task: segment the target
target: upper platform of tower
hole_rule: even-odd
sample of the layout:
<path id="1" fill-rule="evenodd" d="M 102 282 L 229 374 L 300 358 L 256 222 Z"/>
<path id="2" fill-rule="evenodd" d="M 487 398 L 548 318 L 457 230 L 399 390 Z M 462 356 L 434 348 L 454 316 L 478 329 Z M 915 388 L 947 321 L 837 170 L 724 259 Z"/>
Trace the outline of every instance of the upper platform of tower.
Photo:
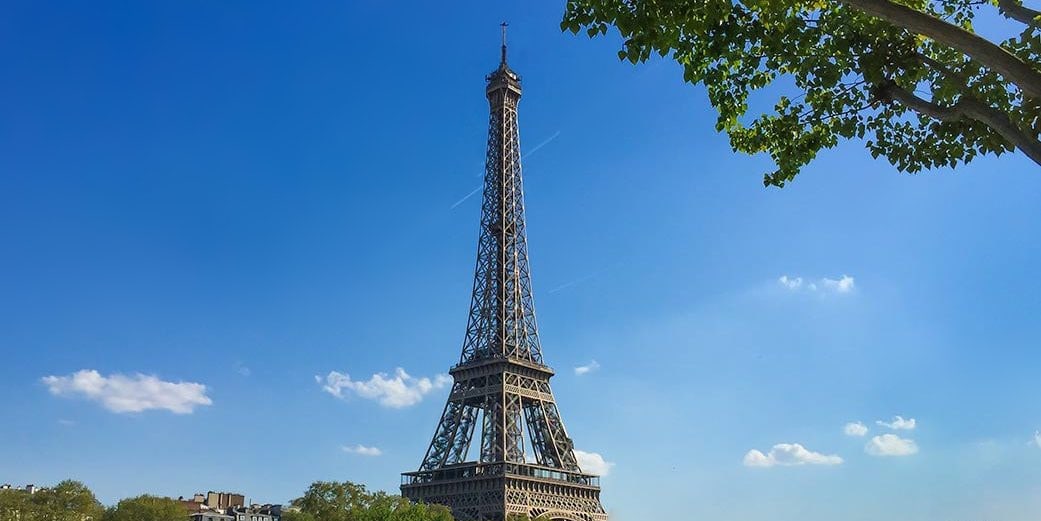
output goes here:
<path id="1" fill-rule="evenodd" d="M 521 80 L 519 75 L 508 66 L 507 61 L 507 50 L 505 33 L 506 25 L 505 22 L 502 26 L 502 35 L 501 60 L 498 68 L 486 77 L 487 83 L 486 94 L 491 98 L 494 93 L 504 89 L 513 93 L 519 97 L 521 94 Z"/>

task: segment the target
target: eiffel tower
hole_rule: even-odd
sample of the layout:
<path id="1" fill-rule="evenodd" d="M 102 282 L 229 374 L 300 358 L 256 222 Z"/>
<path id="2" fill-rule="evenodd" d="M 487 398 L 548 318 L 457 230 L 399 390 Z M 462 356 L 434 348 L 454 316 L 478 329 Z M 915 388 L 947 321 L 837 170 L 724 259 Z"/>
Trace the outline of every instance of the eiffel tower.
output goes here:
<path id="1" fill-rule="evenodd" d="M 517 112 L 521 89 L 519 76 L 506 65 L 505 23 L 500 66 L 486 78 L 490 114 L 479 243 L 473 289 L 466 334 L 459 363 L 449 371 L 455 381 L 439 423 L 419 470 L 402 474 L 401 494 L 412 500 L 449 506 L 458 521 L 502 521 L 517 514 L 540 520 L 604 521 L 608 518 L 599 500 L 599 476 L 583 473 L 575 457 L 573 442 L 566 431 L 548 382 L 555 372 L 545 364 L 538 336 L 527 252 Z M 479 453 L 470 458 L 471 443 L 480 424 Z"/>

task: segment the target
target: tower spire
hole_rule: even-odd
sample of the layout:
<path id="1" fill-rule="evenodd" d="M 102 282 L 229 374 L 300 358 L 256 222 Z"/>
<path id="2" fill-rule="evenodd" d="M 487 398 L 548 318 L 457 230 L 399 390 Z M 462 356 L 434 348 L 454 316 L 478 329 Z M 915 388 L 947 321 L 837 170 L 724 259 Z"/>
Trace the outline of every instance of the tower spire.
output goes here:
<path id="1" fill-rule="evenodd" d="M 502 40 L 501 47 L 501 65 L 505 65 L 507 61 L 506 56 L 507 49 L 506 40 L 506 31 L 509 24 L 505 21 L 500 24 L 501 28 L 501 36 Z"/>

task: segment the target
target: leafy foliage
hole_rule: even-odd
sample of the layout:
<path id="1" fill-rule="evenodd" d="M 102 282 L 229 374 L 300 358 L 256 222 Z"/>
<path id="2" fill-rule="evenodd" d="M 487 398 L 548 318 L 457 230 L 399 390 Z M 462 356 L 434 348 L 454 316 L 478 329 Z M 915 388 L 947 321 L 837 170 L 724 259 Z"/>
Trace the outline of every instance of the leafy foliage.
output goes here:
<path id="1" fill-rule="evenodd" d="M 138 497 L 121 500 L 115 507 L 108 509 L 103 517 L 103 521 L 185 521 L 187 517 L 187 512 L 184 506 L 172 499 L 147 495 L 143 495 Z"/>
<path id="2" fill-rule="evenodd" d="M 612 26 L 625 38 L 618 57 L 634 64 L 648 60 L 652 55 L 669 56 L 683 66 L 686 82 L 703 85 L 718 116 L 715 128 L 728 134 L 733 150 L 750 154 L 769 153 L 777 168 L 763 177 L 766 185 L 785 186 L 821 151 L 849 139 L 861 139 L 874 157 L 884 157 L 900 170 L 913 173 L 925 169 L 962 164 L 984 154 L 998 155 L 1018 148 L 1041 165 L 1041 105 L 1023 90 L 1034 85 L 1013 82 L 993 70 L 1010 62 L 1036 74 L 1041 53 L 1041 29 L 1034 13 L 1014 0 L 917 0 L 883 1 L 756 0 L 569 0 L 561 28 L 576 33 L 583 30 L 591 37 L 606 34 Z M 996 45 L 975 37 L 972 21 L 983 8 L 1007 17 L 1021 33 Z M 750 106 L 762 106 L 754 92 L 770 88 L 762 93 L 774 98 L 771 108 L 749 118 Z M 886 19 L 867 13 L 875 8 L 898 13 Z M 974 47 L 960 44 L 972 38 Z"/>
<path id="3" fill-rule="evenodd" d="M 50 489 L 43 489 L 33 494 L 20 490 L 0 491 L 0 521 L 184 521 L 189 517 L 185 507 L 173 499 L 148 495 L 125 499 L 105 510 L 85 484 L 74 481 L 64 481 Z M 453 521 L 450 510 L 442 505 L 415 504 L 404 498 L 382 492 L 370 492 L 362 485 L 346 482 L 319 482 L 312 483 L 303 496 L 293 501 L 292 508 L 283 513 L 282 521 Z"/>
<path id="4" fill-rule="evenodd" d="M 292 505 L 299 509 L 284 521 L 453 521 L 450 512 L 445 506 L 435 505 L 415 504 L 400 496 L 389 495 L 384 492 L 370 492 L 362 485 L 346 482 L 329 482 L 319 481 L 312 484 L 303 496 L 293 501 Z"/>
<path id="5" fill-rule="evenodd" d="M 87 521 L 100 519 L 104 510 L 90 489 L 78 481 L 66 480 L 49 489 L 43 489 L 33 494 L 20 490 L 10 490 L 0 491 L 0 521 L 16 520 L 23 521 Z"/>
<path id="6" fill-rule="evenodd" d="M 0 490 L 0 521 L 6 521 L 19 519 L 21 513 L 30 511 L 29 503 L 30 495 L 20 490 Z"/>
<path id="7" fill-rule="evenodd" d="M 288 510 L 284 511 L 281 517 L 281 521 L 316 521 L 314 516 L 308 513 L 298 510 Z"/>

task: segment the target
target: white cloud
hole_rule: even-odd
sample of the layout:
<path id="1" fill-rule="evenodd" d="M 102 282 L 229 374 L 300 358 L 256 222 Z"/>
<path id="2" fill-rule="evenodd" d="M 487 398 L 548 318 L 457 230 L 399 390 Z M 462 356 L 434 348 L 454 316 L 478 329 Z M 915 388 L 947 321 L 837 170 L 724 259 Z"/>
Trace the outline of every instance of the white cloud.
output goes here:
<path id="1" fill-rule="evenodd" d="M 918 452 L 918 447 L 914 440 L 902 438 L 894 434 L 884 434 L 872 438 L 865 447 L 865 453 L 875 456 L 905 456 L 912 455 Z"/>
<path id="2" fill-rule="evenodd" d="M 767 455 L 756 449 L 748 450 L 744 457 L 743 464 L 749 467 L 761 467 L 810 465 L 837 465 L 843 463 L 843 459 L 836 455 L 827 455 L 811 451 L 797 443 L 790 444 L 782 443 L 773 446 Z"/>
<path id="3" fill-rule="evenodd" d="M 587 452 L 575 449 L 574 452 L 578 463 L 583 472 L 601 476 L 605 476 L 609 474 L 611 469 L 615 464 L 604 459 L 601 454 L 593 452 Z"/>
<path id="4" fill-rule="evenodd" d="M 392 376 L 382 373 L 374 374 L 368 381 L 355 381 L 347 374 L 332 371 L 324 379 L 320 376 L 315 376 L 316 381 L 321 384 L 323 390 L 338 398 L 345 398 L 344 390 L 351 391 L 361 398 L 375 400 L 381 405 L 392 408 L 401 408 L 410 406 L 420 402 L 426 394 L 451 384 L 453 380 L 450 376 L 442 374 L 436 375 L 433 379 L 425 377 L 416 379 L 399 367 Z"/>
<path id="5" fill-rule="evenodd" d="M 574 368 L 574 373 L 579 376 L 581 376 L 595 371 L 599 369 L 600 365 L 597 361 L 593 360 L 588 364 L 580 366 Z"/>
<path id="6" fill-rule="evenodd" d="M 207 406 L 212 404 L 212 400 L 206 395 L 206 385 L 189 382 L 169 382 L 152 375 L 137 374 L 130 376 L 115 374 L 106 377 L 93 370 L 82 370 L 67 376 L 47 376 L 40 379 L 54 396 L 79 395 L 102 404 L 108 410 L 118 413 L 129 413 L 155 409 L 167 410 L 177 414 L 191 414 L 197 406 Z"/>
<path id="7" fill-rule="evenodd" d="M 854 278 L 844 274 L 839 280 L 824 278 L 821 280 L 821 284 L 826 288 L 838 293 L 847 293 L 853 290 L 855 285 Z"/>
<path id="8" fill-rule="evenodd" d="M 809 292 L 834 293 L 843 294 L 852 292 L 855 288 L 855 281 L 853 277 L 845 275 L 838 279 L 832 279 L 825 277 L 815 281 L 806 281 L 801 277 L 791 277 L 787 275 L 782 275 L 778 280 L 778 284 L 788 290 L 793 291 L 799 291 L 804 289 Z"/>
<path id="9" fill-rule="evenodd" d="M 916 426 L 916 420 L 913 418 L 905 419 L 901 416 L 898 415 L 893 417 L 892 421 L 888 422 L 880 420 L 876 421 L 876 424 L 894 430 L 913 430 Z"/>
<path id="10" fill-rule="evenodd" d="M 1039 448 L 1041 448 L 1041 431 L 1035 431 L 1032 443 L 1033 444 Z"/>
<path id="11" fill-rule="evenodd" d="M 64 419 L 60 419 L 56 421 L 60 424 L 60 425 L 68 427 L 74 426 L 76 425 L 75 421 Z"/>
<path id="12" fill-rule="evenodd" d="M 844 432 L 847 436 L 851 436 L 860 437 L 865 436 L 868 431 L 868 427 L 867 427 L 862 423 L 860 421 L 847 423 L 844 427 Z"/>
<path id="13" fill-rule="evenodd" d="M 343 446 L 342 449 L 345 452 L 358 455 L 374 457 L 383 455 L 382 450 L 376 447 L 370 447 L 359 444 L 354 446 Z"/>

